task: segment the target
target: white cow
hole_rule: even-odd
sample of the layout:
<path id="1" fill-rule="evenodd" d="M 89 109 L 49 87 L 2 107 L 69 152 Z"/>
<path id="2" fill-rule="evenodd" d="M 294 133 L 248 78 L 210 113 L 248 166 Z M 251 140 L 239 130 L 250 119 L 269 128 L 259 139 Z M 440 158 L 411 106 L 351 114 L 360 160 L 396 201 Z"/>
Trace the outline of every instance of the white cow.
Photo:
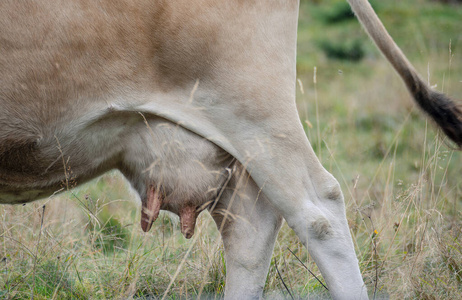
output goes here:
<path id="1" fill-rule="evenodd" d="M 257 298 L 261 297 L 276 236 L 283 217 L 306 246 L 320 269 L 334 298 L 352 299 L 367 298 L 367 292 L 361 277 L 346 219 L 343 197 L 337 181 L 321 166 L 308 141 L 299 120 L 295 104 L 295 66 L 297 21 L 299 1 L 293 0 L 1 0 L 0 9 L 0 203 L 25 203 L 86 181 L 114 168 L 120 169 L 139 194 L 142 202 L 142 229 L 148 231 L 162 208 L 180 215 L 183 234 L 188 238 L 193 234 L 196 215 L 202 210 L 209 208 L 222 233 L 226 254 L 227 273 L 225 297 L 231 299 Z M 462 145 L 461 112 L 445 97 L 432 91 L 419 77 L 389 36 L 366 0 L 349 0 L 354 11 L 378 46 L 401 76 L 418 103 L 458 145 Z"/>

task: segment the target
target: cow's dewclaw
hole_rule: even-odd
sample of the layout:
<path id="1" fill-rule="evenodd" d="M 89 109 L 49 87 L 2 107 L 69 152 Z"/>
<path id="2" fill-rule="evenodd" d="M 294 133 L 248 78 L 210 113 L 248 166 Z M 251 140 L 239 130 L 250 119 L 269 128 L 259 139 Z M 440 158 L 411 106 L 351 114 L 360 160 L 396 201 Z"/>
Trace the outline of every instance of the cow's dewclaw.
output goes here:
<path id="1" fill-rule="evenodd" d="M 161 194 L 156 190 L 154 186 L 149 186 L 146 199 L 142 201 L 141 218 L 141 227 L 144 232 L 148 232 L 151 228 L 153 223 L 158 217 L 162 202 Z"/>

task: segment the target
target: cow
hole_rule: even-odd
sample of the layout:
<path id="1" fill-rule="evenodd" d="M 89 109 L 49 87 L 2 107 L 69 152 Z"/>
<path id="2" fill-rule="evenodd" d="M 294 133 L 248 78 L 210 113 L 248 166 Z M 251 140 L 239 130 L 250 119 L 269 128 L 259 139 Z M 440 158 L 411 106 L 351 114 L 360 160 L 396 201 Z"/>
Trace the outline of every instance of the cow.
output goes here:
<path id="1" fill-rule="evenodd" d="M 112 169 L 119 169 L 141 197 L 141 229 L 148 231 L 161 210 L 168 210 L 180 216 L 182 234 L 188 239 L 193 235 L 196 217 L 202 210 L 209 210 L 222 234 L 227 269 L 225 299 L 261 298 L 276 236 L 283 219 L 292 228 L 317 264 L 334 299 L 367 299 L 367 293 L 359 268 L 346 218 L 344 201 L 338 182 L 318 161 L 300 123 L 295 103 L 295 68 L 297 23 L 299 0 L 24 0 L 1 0 L 0 6 L 0 203 L 18 204 L 36 200 L 87 181 Z M 401 77 L 417 103 L 460 148 L 462 144 L 462 114 L 459 108 L 445 96 L 434 91 L 422 80 L 390 37 L 367 0 L 349 0 L 352 9 L 373 40 Z"/>

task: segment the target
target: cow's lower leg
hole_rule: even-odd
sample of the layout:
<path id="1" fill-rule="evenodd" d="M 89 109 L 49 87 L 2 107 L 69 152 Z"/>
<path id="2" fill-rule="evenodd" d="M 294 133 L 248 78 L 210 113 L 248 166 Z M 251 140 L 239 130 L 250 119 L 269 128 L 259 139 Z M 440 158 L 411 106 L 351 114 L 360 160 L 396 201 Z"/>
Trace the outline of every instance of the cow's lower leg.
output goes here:
<path id="1" fill-rule="evenodd" d="M 367 299 L 367 291 L 358 268 L 358 264 L 347 222 L 343 197 L 338 183 L 326 170 L 321 174 L 317 174 L 318 178 L 323 178 L 322 182 L 312 178 L 313 192 L 309 198 L 302 202 L 298 208 L 298 212 L 286 217 L 288 224 L 297 234 L 315 261 L 323 276 L 334 299 Z"/>
<path id="2" fill-rule="evenodd" d="M 229 185 L 237 188 L 227 191 L 213 211 L 212 215 L 221 233 L 225 247 L 226 273 L 225 299 L 257 299 L 261 298 L 276 238 L 283 220 L 277 213 L 251 178 L 245 172 L 238 178 L 233 178 Z"/>
<path id="3" fill-rule="evenodd" d="M 318 266 L 328 286 L 330 294 L 336 299 L 367 299 L 367 291 L 362 279 L 347 222 L 343 196 L 338 183 L 333 176 L 324 169 L 315 155 L 305 136 L 297 136 L 295 129 L 291 134 L 285 134 L 286 138 L 280 140 L 266 139 L 271 142 L 263 145 L 264 150 L 250 158 L 247 169 L 251 171 L 252 177 L 262 189 L 271 204 L 284 218 L 297 235 L 308 250 Z"/>

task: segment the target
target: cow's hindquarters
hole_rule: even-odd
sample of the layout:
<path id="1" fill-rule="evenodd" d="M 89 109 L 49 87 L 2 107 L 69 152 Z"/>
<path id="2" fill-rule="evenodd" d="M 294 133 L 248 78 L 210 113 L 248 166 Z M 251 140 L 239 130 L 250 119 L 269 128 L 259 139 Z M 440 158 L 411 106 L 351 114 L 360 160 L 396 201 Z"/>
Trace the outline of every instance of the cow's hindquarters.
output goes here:
<path id="1" fill-rule="evenodd" d="M 158 93 L 146 96 L 147 100 L 131 109 L 138 111 L 158 115 L 180 125 L 213 142 L 236 158 L 246 169 L 256 184 L 263 192 L 271 205 L 288 223 L 308 249 L 319 266 L 332 294 L 337 298 L 353 299 L 367 297 L 346 220 L 343 198 L 337 182 L 321 165 L 311 148 L 299 119 L 295 103 L 296 32 L 298 7 L 296 2 L 266 1 L 260 7 L 239 11 L 239 22 L 232 20 L 223 20 L 224 26 L 216 23 L 214 29 L 216 36 L 212 58 L 213 73 L 205 73 L 199 79 L 192 74 L 189 82 L 165 94 Z M 207 19 L 196 19 L 201 26 L 188 28 L 193 33 L 203 25 L 210 26 Z"/>

